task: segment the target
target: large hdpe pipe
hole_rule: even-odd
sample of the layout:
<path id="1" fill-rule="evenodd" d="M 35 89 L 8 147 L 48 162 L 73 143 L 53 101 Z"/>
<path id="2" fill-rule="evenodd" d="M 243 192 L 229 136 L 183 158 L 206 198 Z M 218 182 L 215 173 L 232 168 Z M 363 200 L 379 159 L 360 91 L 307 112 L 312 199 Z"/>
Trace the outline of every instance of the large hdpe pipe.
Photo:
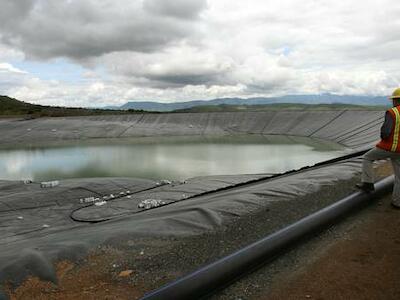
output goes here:
<path id="1" fill-rule="evenodd" d="M 390 192 L 393 187 L 394 177 L 390 176 L 375 184 L 375 191 L 371 193 L 359 192 L 354 193 L 341 200 L 314 213 L 238 251 L 160 288 L 145 295 L 141 300 L 154 300 L 152 299 L 164 300 L 197 299 L 211 294 L 216 291 L 221 289 L 245 274 L 250 272 L 270 261 L 278 255 L 287 250 L 302 238 L 325 228 L 330 225 L 339 218 L 359 207 L 368 203 L 372 200 Z"/>

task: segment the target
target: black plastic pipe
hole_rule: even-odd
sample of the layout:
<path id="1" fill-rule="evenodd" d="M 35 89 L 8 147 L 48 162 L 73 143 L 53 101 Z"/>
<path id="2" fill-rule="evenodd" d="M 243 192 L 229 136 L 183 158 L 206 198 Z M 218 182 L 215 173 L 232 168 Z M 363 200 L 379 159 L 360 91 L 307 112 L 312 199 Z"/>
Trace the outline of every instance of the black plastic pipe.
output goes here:
<path id="1" fill-rule="evenodd" d="M 141 300 L 151 300 L 155 299 L 164 300 L 197 299 L 209 295 L 233 282 L 240 277 L 254 270 L 273 259 L 280 254 L 289 249 L 303 238 L 323 229 L 332 224 L 337 220 L 357 208 L 368 203 L 372 200 L 390 192 L 393 187 L 394 179 L 392 175 L 375 184 L 375 191 L 371 193 L 357 192 L 298 221 L 236 252 L 200 269 L 190 274 L 145 295 Z"/>

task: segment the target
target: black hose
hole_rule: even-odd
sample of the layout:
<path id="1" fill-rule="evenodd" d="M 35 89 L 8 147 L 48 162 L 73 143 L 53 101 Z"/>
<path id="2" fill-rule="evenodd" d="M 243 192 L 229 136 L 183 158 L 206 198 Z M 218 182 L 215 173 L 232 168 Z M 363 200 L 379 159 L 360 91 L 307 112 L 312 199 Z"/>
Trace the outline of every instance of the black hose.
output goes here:
<path id="1" fill-rule="evenodd" d="M 185 299 L 197 299 L 209 295 L 226 286 L 245 274 L 250 272 L 266 263 L 270 261 L 278 255 L 289 249 L 303 238 L 309 235 L 325 228 L 341 217 L 361 206 L 370 203 L 372 199 L 377 198 L 391 191 L 394 180 L 394 176 L 390 176 L 378 182 L 375 186 L 375 191 L 371 193 L 359 192 L 354 193 L 341 200 L 306 217 L 236 252 L 200 269 L 186 276 L 145 295 L 141 300 L 166 299 L 172 299 L 176 300 Z"/>

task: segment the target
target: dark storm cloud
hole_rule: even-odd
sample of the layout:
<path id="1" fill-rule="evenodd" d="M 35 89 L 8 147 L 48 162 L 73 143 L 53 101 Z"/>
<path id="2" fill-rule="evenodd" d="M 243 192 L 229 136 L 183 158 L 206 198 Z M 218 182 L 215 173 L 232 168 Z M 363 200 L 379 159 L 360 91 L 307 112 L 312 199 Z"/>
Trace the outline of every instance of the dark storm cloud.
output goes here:
<path id="1" fill-rule="evenodd" d="M 116 51 L 127 51 L 150 52 L 160 50 L 168 45 L 192 34 L 194 25 L 189 19 L 196 16 L 203 7 L 198 0 L 182 2 L 182 9 L 176 12 L 183 18 L 171 18 L 167 16 L 175 8 L 171 1 L 160 1 L 160 9 L 159 14 L 151 13 L 144 9 L 141 1 L 119 1 L 117 6 L 114 1 L 80 1 L 76 0 L 66 1 L 35 0 L 37 1 L 9 1 L 13 4 L 1 2 L 0 7 L 3 22 L 0 31 L 1 42 L 21 50 L 29 56 L 44 59 L 59 57 L 67 57 L 78 60 L 97 56 Z M 156 2 L 152 0 L 150 4 L 145 4 L 148 9 L 155 9 Z"/>
<path id="2" fill-rule="evenodd" d="M 192 1 L 185 0 L 175 0 L 171 1 L 165 0 L 144 0 L 144 7 L 147 11 L 158 14 L 171 16 L 179 18 L 188 19 L 192 19 L 197 17 L 207 6 L 207 1 L 203 0 L 190 0 Z"/>

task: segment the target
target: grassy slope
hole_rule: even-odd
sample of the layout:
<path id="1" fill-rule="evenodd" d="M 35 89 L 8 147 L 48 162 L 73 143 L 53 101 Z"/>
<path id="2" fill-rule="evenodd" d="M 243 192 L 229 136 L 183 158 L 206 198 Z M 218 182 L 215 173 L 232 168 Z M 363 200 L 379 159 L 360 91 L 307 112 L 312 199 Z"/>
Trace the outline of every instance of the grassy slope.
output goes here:
<path id="1" fill-rule="evenodd" d="M 0 96 L 0 116 L 21 116 L 21 115 L 33 117 L 49 117 L 72 116 L 99 115 L 124 114 L 128 114 L 143 111 L 127 110 L 129 111 L 115 110 L 94 109 L 80 108 L 74 108 L 58 107 L 44 106 L 31 104 L 15 99 L 5 96 Z"/>

